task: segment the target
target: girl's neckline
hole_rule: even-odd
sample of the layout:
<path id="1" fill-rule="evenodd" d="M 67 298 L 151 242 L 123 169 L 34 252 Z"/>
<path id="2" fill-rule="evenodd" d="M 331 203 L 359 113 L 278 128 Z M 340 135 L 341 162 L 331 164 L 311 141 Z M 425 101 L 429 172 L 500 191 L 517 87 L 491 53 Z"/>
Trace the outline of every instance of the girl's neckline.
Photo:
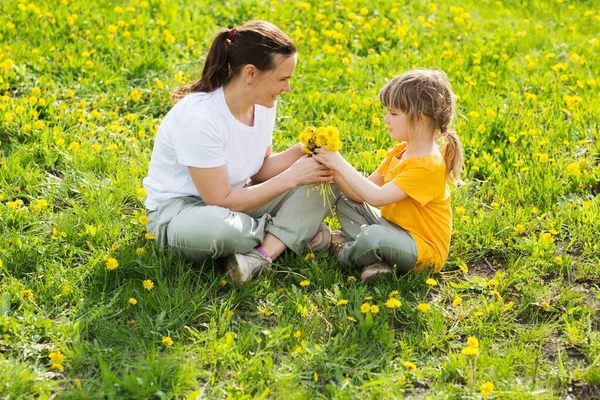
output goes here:
<path id="1" fill-rule="evenodd" d="M 406 161 L 411 159 L 415 159 L 433 157 L 440 157 L 441 155 L 437 153 L 419 156 L 409 156 L 403 157 L 405 156 L 407 150 L 405 142 L 404 144 L 404 148 L 398 153 L 394 156 L 400 161 Z"/>

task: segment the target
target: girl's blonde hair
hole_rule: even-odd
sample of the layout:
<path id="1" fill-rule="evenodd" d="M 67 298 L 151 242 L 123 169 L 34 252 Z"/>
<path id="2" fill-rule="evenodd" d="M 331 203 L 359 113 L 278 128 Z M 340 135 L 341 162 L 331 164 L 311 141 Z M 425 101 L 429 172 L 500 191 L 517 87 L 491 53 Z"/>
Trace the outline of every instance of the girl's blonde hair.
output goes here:
<path id="1" fill-rule="evenodd" d="M 399 110 L 407 115 L 411 125 L 426 117 L 433 128 L 433 134 L 447 132 L 447 144 L 443 150 L 448 180 L 461 183 L 460 175 L 464 162 L 462 144 L 456 132 L 448 131 L 455 114 L 455 97 L 447 75 L 442 71 L 422 69 L 416 69 L 404 73 L 394 78 L 383 87 L 379 96 L 384 107 Z"/>

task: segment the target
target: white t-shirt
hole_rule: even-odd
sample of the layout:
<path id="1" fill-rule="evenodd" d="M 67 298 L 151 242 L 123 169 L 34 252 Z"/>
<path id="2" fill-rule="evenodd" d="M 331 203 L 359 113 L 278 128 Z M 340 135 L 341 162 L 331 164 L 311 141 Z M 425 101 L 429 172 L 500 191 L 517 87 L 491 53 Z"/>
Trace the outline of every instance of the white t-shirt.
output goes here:
<path id="1" fill-rule="evenodd" d="M 147 192 L 146 208 L 155 211 L 160 203 L 175 197 L 193 196 L 200 197 L 188 171 L 188 166 L 200 168 L 211 168 L 226 165 L 232 190 L 242 188 L 251 176 L 257 173 L 262 166 L 267 148 L 272 144 L 272 136 L 275 123 L 276 107 L 266 108 L 255 104 L 254 127 L 247 126 L 234 117 L 226 104 L 222 87 L 211 93 L 192 93 L 180 100 L 167 114 L 164 118 L 155 139 L 148 175 L 142 182 Z"/>

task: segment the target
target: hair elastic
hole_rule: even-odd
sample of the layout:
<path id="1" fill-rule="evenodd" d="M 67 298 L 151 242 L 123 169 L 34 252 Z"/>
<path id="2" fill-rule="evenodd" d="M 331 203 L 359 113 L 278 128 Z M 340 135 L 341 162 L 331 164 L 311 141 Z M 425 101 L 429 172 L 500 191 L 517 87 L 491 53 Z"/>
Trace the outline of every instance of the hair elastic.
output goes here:
<path id="1" fill-rule="evenodd" d="M 450 131 L 445 131 L 445 132 L 438 134 L 434 136 L 433 135 L 433 140 L 437 140 L 450 134 L 452 132 Z"/>
<path id="2" fill-rule="evenodd" d="M 229 29 L 227 38 L 229 41 L 230 42 L 234 39 L 237 34 L 237 30 L 234 26 L 233 28 Z"/>

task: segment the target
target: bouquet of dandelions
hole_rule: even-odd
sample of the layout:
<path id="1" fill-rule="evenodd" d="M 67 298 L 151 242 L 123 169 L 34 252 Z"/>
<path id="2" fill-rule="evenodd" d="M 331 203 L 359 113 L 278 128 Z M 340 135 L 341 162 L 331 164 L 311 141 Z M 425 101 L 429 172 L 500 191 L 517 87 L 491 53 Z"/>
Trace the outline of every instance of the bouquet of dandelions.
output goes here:
<path id="1" fill-rule="evenodd" d="M 300 141 L 303 145 L 303 150 L 307 153 L 313 155 L 316 148 L 323 147 L 330 151 L 339 151 L 342 147 L 342 143 L 339 136 L 339 129 L 329 126 L 327 127 L 320 127 L 316 128 L 312 127 L 306 127 L 300 134 Z M 333 194 L 333 190 L 332 190 L 329 182 L 319 183 L 313 185 L 314 190 L 318 190 L 324 198 L 324 206 L 325 202 L 329 203 L 329 193 Z M 331 204 L 329 204 L 329 208 L 331 209 Z M 309 194 L 307 191 L 307 198 Z"/>

